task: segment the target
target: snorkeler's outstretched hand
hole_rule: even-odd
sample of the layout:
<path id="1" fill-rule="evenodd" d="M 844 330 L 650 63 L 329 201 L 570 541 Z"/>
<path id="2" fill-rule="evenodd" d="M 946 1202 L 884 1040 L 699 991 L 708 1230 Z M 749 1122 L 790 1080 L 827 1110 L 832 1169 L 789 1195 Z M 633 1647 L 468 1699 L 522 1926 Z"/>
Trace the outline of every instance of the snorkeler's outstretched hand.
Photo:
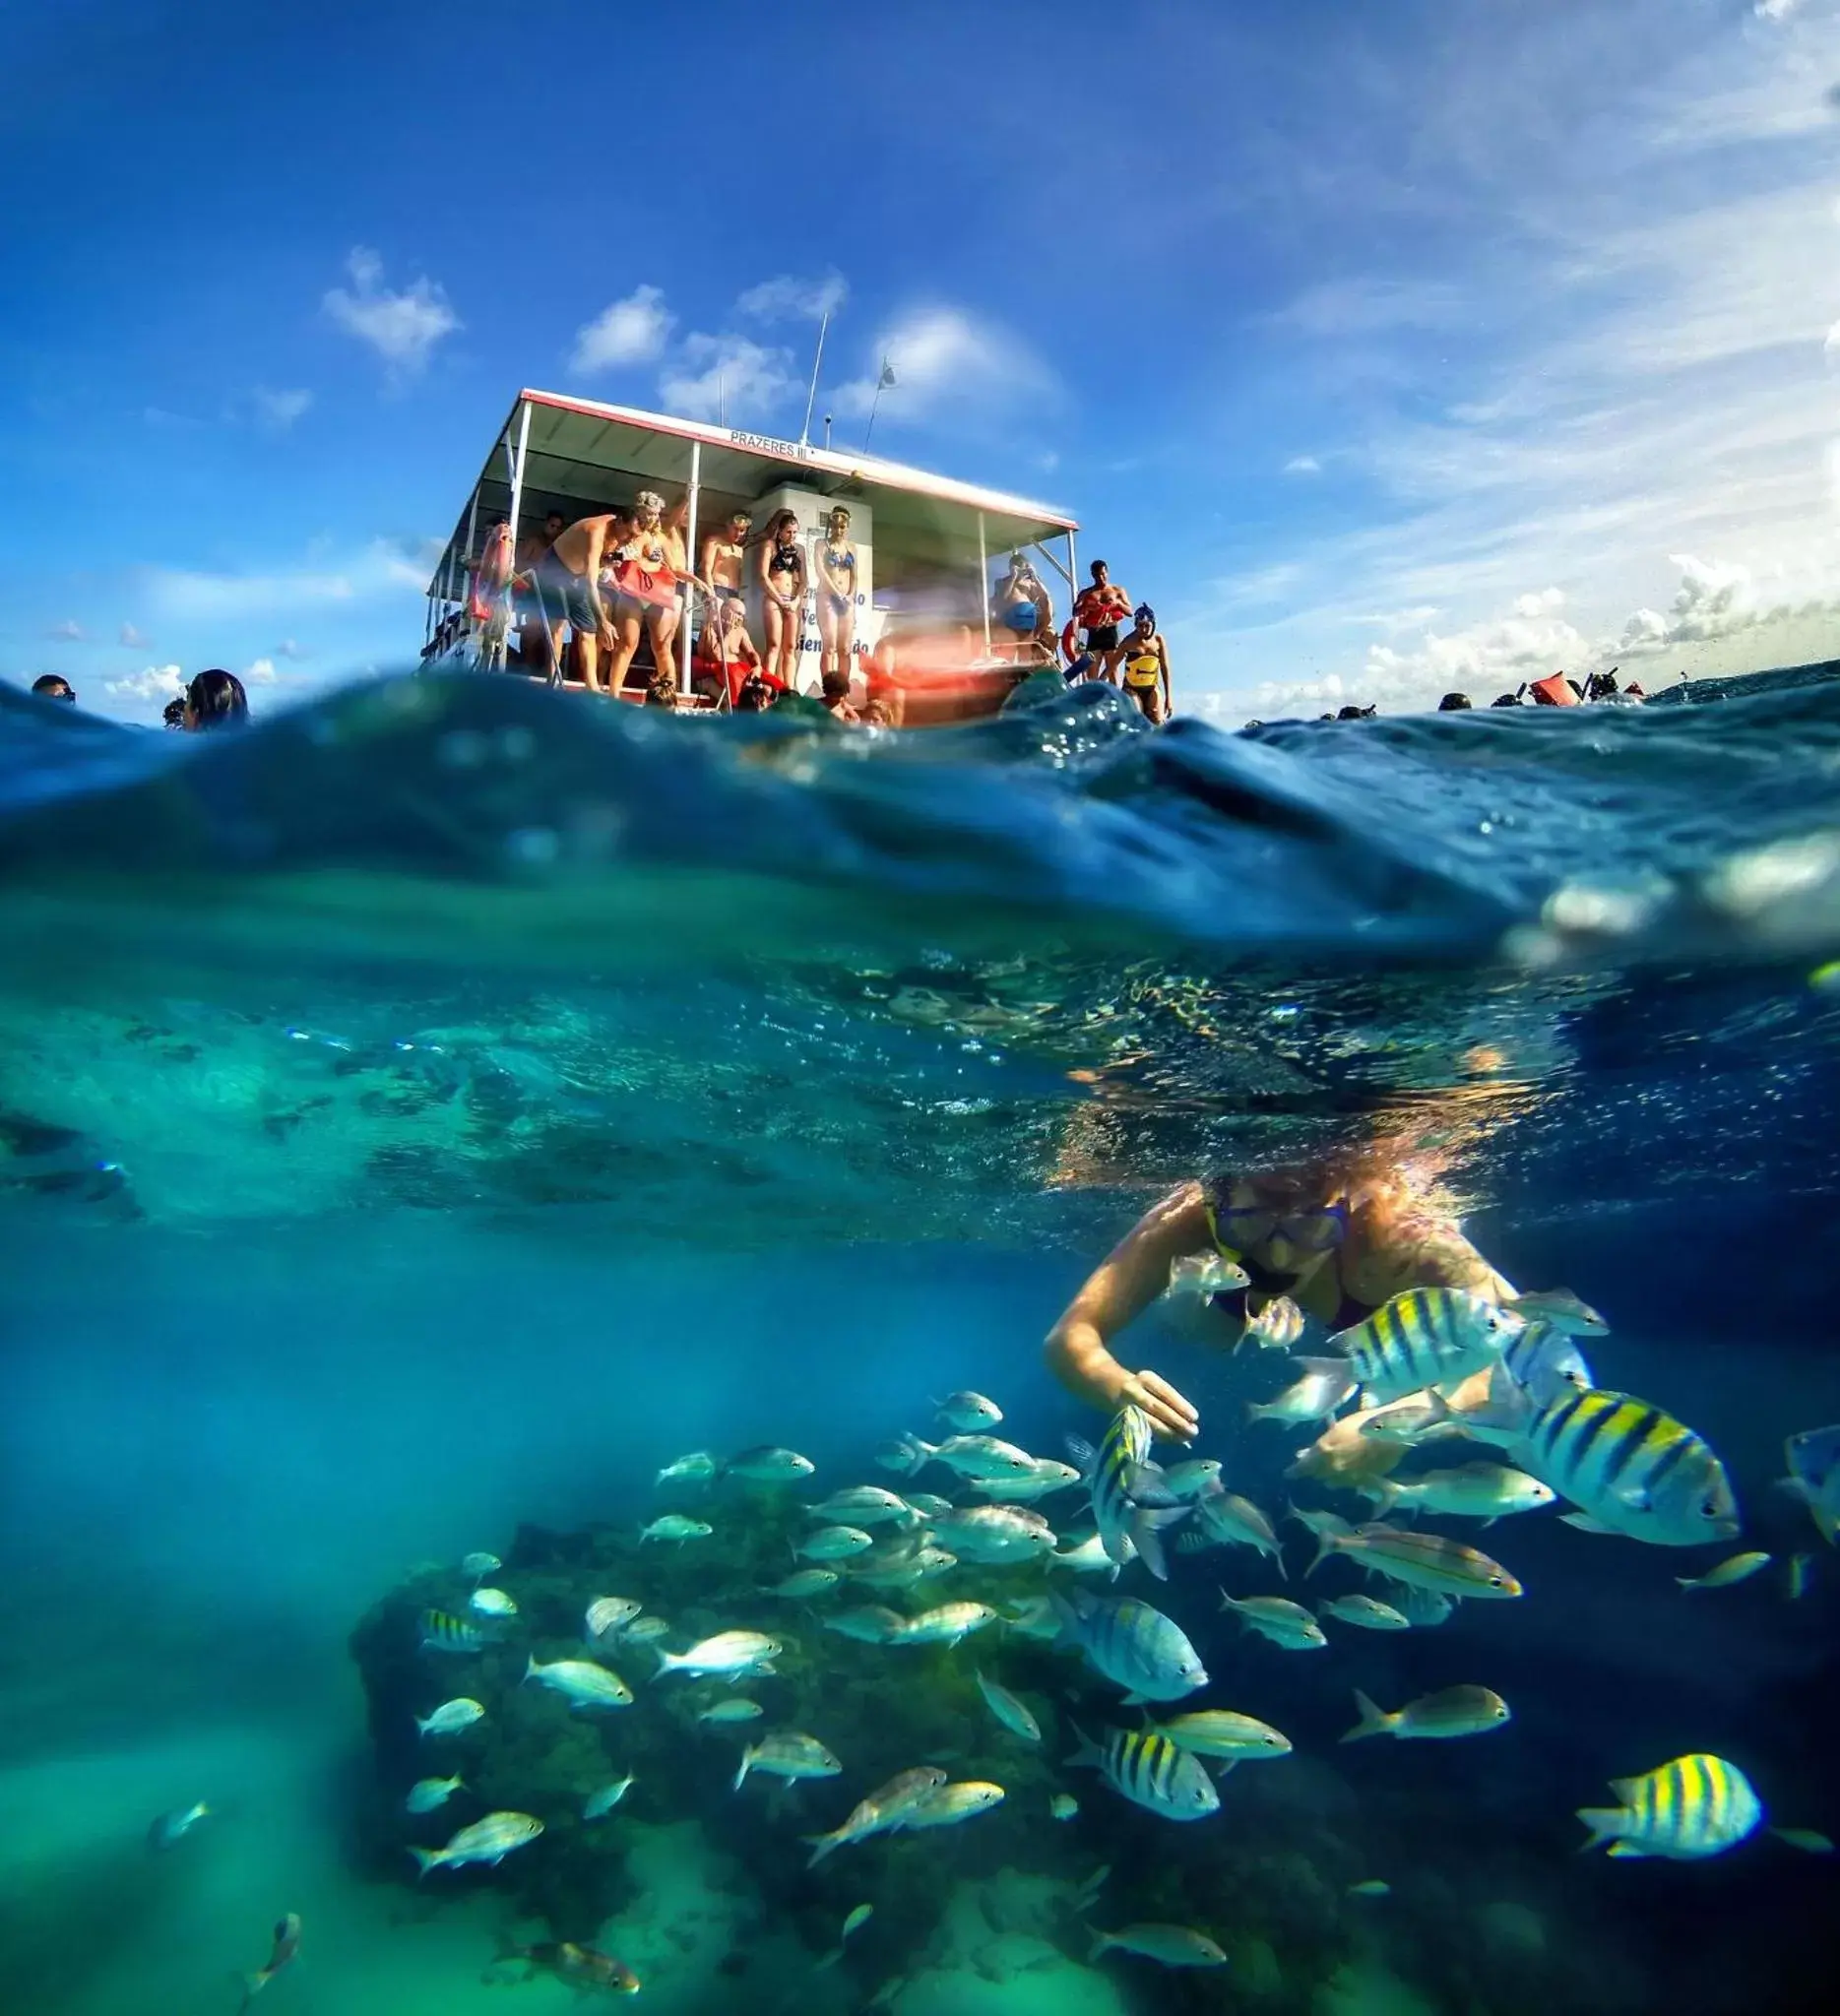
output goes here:
<path id="1" fill-rule="evenodd" d="M 1120 1402 L 1132 1402 L 1146 1414 L 1156 1434 L 1163 1438 L 1185 1442 L 1192 1441 L 1200 1429 L 1197 1410 L 1179 1391 L 1154 1371 L 1145 1369 L 1125 1376 L 1118 1398 Z"/>

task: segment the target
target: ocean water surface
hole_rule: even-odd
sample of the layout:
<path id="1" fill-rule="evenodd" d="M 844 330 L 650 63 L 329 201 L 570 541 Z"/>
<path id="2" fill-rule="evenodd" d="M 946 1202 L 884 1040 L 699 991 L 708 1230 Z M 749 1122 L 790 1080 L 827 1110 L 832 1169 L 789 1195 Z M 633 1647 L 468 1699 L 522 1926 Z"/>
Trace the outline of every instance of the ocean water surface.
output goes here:
<path id="1" fill-rule="evenodd" d="M 1840 1837 L 1840 1561 L 1778 1480 L 1785 1436 L 1840 1419 L 1834 1233 L 1840 1132 L 1840 686 L 1812 677 L 1709 706 L 1150 731 L 1107 690 L 1027 692 L 996 722 L 908 738 L 603 711 L 504 680 L 384 681 L 224 739 L 141 735 L 0 694 L 0 1322 L 9 1572 L 0 1595 L 0 2000 L 61 2016 L 209 2016 L 241 2008 L 285 1914 L 300 1916 L 299 1956 L 255 1992 L 272 2016 L 536 2016 L 616 1996 L 508 1955 L 565 1939 L 617 1955 L 658 2010 L 971 2012 L 1737 2012 L 1829 2007 L 1835 1861 L 1766 1832 L 1694 1862 L 1581 1856 L 1576 1808 L 1612 1803 L 1608 1783 L 1702 1751 L 1742 1769 L 1773 1825 Z M 902 1483 L 874 1455 L 958 1388 L 994 1397 L 1006 1438 L 1042 1457 L 1106 1426 L 1050 1381 L 1041 1340 L 1083 1278 L 1150 1202 L 1188 1175 L 1304 1158 L 1384 1138 L 1520 1288 L 1570 1288 L 1611 1323 L 1586 1345 L 1599 1383 L 1663 1406 L 1711 1440 L 1743 1508 L 1742 1540 L 1682 1550 L 1524 1517 L 1426 1523 L 1508 1562 L 1527 1593 L 1399 1634 L 1339 1629 L 1308 1653 L 1240 1630 L 1217 1592 L 1324 1600 L 1370 1587 L 1287 1522 L 1281 1567 L 1238 1547 L 1082 1587 L 1155 1603 L 1188 1632 L 1212 1678 L 1193 1703 L 1262 1718 L 1294 1748 L 1230 1774 L 1209 1820 L 1178 1826 L 1066 1764 L 1079 1736 L 1141 1721 L 1080 1658 L 1006 1622 L 948 1646 L 869 1645 L 823 1627 L 848 1597 L 769 1597 L 827 1490 Z M 1281 1519 L 1307 1429 L 1249 1422 L 1289 1375 L 1165 1304 L 1120 1344 L 1189 1393 L 1231 1486 Z M 608 1652 L 636 1700 L 578 1715 L 525 1666 L 582 1657 L 581 1606 L 603 1593 L 643 1601 L 673 1651 L 725 1628 L 770 1632 L 780 1671 L 738 1683 L 665 1677 L 642 1642 Z M 874 1836 L 808 1864 L 805 1846 L 896 1771 L 929 1762 L 1006 1797 L 963 1824 Z M 1343 1743 L 1358 1688 L 1388 1708 L 1458 1683 L 1500 1692 L 1512 1723 L 1463 1741 Z M 497 1808 L 544 1822 L 500 1866 L 416 1869 L 411 1855 Z M 466 1614 L 479 1549 L 519 1613 L 463 1653 L 421 1649 L 422 1612 Z M 1025 1619 L 1045 1570 L 962 1564 L 892 1606 L 981 1600 Z M 732 1785 L 744 1745 L 793 1726 L 835 1753 L 835 1776 Z M 1228 1964 L 1189 1970 L 1093 1947 L 1093 1933 L 1148 1922 L 1205 1932 Z M 654 1485 L 676 1457 L 793 1448 L 813 1478 Z M 1007 1731 L 983 1703 L 979 1671 L 1031 1707 L 1042 1741 Z M 453 1696 L 481 1699 L 485 1720 L 449 1738 L 414 1726 Z M 1728 1589 L 1679 1588 L 1741 1547 L 1772 1558 Z M 467 1781 L 438 1811 L 406 1813 L 409 1786 L 436 1772 Z M 1068 1542 L 1091 1529 L 1078 1487 L 1040 1507 Z M 203 1799 L 212 1813 L 162 1851 L 149 1824 Z M 756 1724 L 696 1720 L 730 1691 L 759 1694 Z M 713 1531 L 639 1544 L 666 1511 Z M 584 1800 L 630 1771 L 631 1790 L 597 1821 Z"/>

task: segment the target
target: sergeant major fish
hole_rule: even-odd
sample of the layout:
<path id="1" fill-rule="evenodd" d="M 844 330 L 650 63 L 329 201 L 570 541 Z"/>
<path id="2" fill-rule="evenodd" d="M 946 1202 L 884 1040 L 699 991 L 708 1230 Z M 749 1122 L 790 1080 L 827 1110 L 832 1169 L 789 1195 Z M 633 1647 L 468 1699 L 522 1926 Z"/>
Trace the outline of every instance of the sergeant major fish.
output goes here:
<path id="1" fill-rule="evenodd" d="M 426 1649 L 451 1654 L 470 1655 L 483 1651 L 486 1640 L 476 1626 L 440 1610 L 426 1609 L 420 1613 L 420 1644 Z"/>
<path id="2" fill-rule="evenodd" d="M 1623 1394 L 1596 1389 L 1569 1393 L 1536 1412 L 1517 1454 L 1531 1472 L 1580 1509 L 1563 1520 L 1586 1531 L 1615 1532 L 1655 1544 L 1691 1545 L 1734 1537 L 1740 1529 L 1736 1503 L 1722 1463 L 1700 1436 L 1657 1408 Z"/>
<path id="3" fill-rule="evenodd" d="M 1077 1589 L 1064 1595 L 1056 1591 L 1050 1596 L 1065 1638 L 1080 1648 L 1097 1670 L 1126 1690 L 1127 1706 L 1147 1701 L 1173 1701 L 1206 1684 L 1208 1676 L 1192 1644 L 1174 1621 L 1148 1605 L 1131 1599 L 1099 1598 Z"/>
<path id="4" fill-rule="evenodd" d="M 1121 1568 L 1140 1555 L 1156 1579 L 1167 1580 L 1168 1568 L 1158 1530 L 1185 1516 L 1185 1508 L 1168 1505 L 1167 1495 L 1155 1489 L 1159 1503 L 1153 1503 L 1145 1484 L 1155 1487 L 1155 1468 L 1149 1464 L 1152 1432 L 1148 1415 L 1128 1402 L 1116 1412 L 1096 1453 L 1088 1444 L 1069 1438 L 1069 1450 L 1087 1472 L 1096 1524 L 1108 1556 Z"/>
<path id="5" fill-rule="evenodd" d="M 1301 1337 L 1304 1326 L 1303 1313 L 1296 1301 L 1286 1295 L 1277 1295 L 1266 1300 L 1259 1310 L 1246 1316 L 1236 1352 L 1248 1344 L 1261 1351 L 1289 1351 Z"/>
<path id="6" fill-rule="evenodd" d="M 1181 1821 L 1201 1820 L 1219 1810 L 1219 1796 L 1200 1761 L 1157 1730 L 1108 1730 L 1101 1743 L 1096 1745 L 1075 1726 L 1080 1747 L 1067 1761 L 1069 1768 L 1096 1767 L 1106 1783 L 1129 1800 L 1162 1817 Z"/>
<path id="7" fill-rule="evenodd" d="M 1449 1288 L 1417 1288 L 1394 1296 L 1361 1323 L 1328 1340 L 1344 1357 L 1297 1360 L 1308 1369 L 1329 1372 L 1340 1367 L 1377 1399 L 1390 1399 L 1469 1376 L 1497 1360 L 1512 1338 L 1525 1327 L 1523 1319 L 1481 1296 Z"/>
<path id="8" fill-rule="evenodd" d="M 1589 1830 L 1588 1849 L 1610 1841 L 1609 1856 L 1619 1858 L 1652 1857 L 1694 1860 L 1722 1853 L 1751 1835 L 1762 1819 L 1762 1804 L 1742 1770 L 1714 1754 L 1687 1754 L 1641 1776 L 1610 1781 L 1619 1804 L 1612 1808 L 1579 1808 L 1578 1817 Z"/>

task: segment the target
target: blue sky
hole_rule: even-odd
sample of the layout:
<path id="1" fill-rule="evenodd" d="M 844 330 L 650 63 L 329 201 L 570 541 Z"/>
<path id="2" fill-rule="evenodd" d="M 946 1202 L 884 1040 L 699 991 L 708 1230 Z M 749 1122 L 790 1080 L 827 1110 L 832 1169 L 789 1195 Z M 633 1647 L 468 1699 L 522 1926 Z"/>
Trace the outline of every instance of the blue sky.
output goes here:
<path id="1" fill-rule="evenodd" d="M 1835 655 L 1840 320 L 1840 30 L 1835 0 L 1551 0 L 1537 8 L 1418 0 L 1146 5 L 699 6 L 654 17 L 672 33 L 625 33 L 604 6 L 325 5 L 305 9 L 14 2 L 0 165 L 13 198 L 0 224 L 0 467 L 15 506 L 0 579 L 0 678 L 63 670 L 97 708 L 146 721 L 177 678 L 213 662 L 252 671 L 259 709 L 413 653 L 427 540 L 445 532 L 518 384 L 696 411 L 721 371 L 731 421 L 796 432 L 819 297 L 837 298 L 821 400 L 852 439 L 859 385 L 886 351 L 902 382 L 881 404 L 874 446 L 905 460 L 1067 504 L 1130 591 L 1156 603 L 1175 653 L 1179 695 L 1229 721 L 1371 697 L 1389 709 L 1618 659 L 1646 677 Z"/>

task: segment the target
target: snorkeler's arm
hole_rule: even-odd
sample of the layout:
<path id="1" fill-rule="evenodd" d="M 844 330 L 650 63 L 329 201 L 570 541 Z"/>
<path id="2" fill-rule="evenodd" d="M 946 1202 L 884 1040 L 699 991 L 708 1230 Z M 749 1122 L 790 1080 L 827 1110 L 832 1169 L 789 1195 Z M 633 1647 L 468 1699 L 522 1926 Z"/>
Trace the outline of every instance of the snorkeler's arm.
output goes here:
<path id="1" fill-rule="evenodd" d="M 1112 1355 L 1111 1341 L 1166 1291 L 1174 1259 L 1209 1247 L 1209 1237 L 1202 1186 L 1190 1181 L 1154 1205 L 1086 1282 L 1047 1338 L 1046 1356 L 1052 1372 L 1073 1394 L 1109 1412 L 1128 1399 L 1143 1409 L 1159 1434 L 1186 1441 L 1197 1431 L 1198 1417 L 1190 1402 L 1153 1370 L 1131 1372 Z"/>
<path id="2" fill-rule="evenodd" d="M 1437 1287 L 1463 1291 L 1499 1303 L 1512 1299 L 1516 1290 L 1480 1252 L 1451 1219 L 1433 1211 L 1408 1208 L 1369 1231 L 1371 1262 L 1376 1275 L 1385 1276 L 1372 1287 L 1385 1290 L 1378 1299 L 1412 1287 Z M 1356 1278 L 1347 1283 L 1364 1300 L 1371 1298 L 1364 1284 Z"/>

